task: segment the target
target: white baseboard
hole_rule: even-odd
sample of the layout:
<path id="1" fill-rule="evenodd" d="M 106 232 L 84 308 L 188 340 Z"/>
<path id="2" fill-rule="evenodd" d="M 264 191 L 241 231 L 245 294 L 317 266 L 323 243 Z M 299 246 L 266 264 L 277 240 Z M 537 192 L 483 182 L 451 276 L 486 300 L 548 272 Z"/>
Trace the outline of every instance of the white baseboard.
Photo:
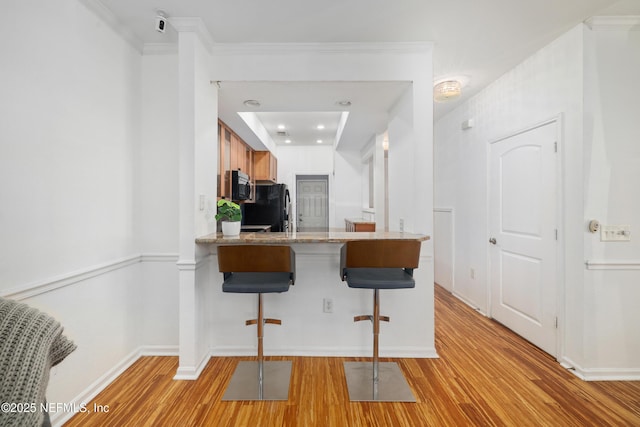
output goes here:
<path id="1" fill-rule="evenodd" d="M 206 366 L 211 356 L 210 354 L 206 354 L 196 366 L 179 366 L 177 370 L 176 374 L 173 379 L 176 380 L 197 380 L 203 370 Z"/>
<path id="2" fill-rule="evenodd" d="M 142 356 L 178 356 L 178 346 L 143 346 L 133 351 L 112 368 L 90 385 L 70 402 L 75 407 L 81 407 L 93 399 L 119 376 L 125 371 Z M 76 414 L 72 412 L 59 412 L 51 415 L 51 422 L 54 427 L 63 425 Z"/>
<path id="3" fill-rule="evenodd" d="M 640 380 L 640 369 L 636 368 L 584 368 L 567 358 L 563 358 L 560 362 L 562 366 L 579 378 L 585 381 L 636 381 Z"/>

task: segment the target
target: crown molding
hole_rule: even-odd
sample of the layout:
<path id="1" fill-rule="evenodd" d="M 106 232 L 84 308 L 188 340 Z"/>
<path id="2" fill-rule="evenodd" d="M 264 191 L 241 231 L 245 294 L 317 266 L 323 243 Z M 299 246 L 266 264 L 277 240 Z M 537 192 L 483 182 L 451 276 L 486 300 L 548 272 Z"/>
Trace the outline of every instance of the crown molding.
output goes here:
<path id="1" fill-rule="evenodd" d="M 353 43 L 345 42 L 343 43 L 215 43 L 213 46 L 213 52 L 220 55 L 228 54 L 226 55 L 241 54 L 245 55 L 258 54 L 298 54 L 302 53 L 325 54 L 341 54 L 345 53 L 354 54 L 368 54 L 393 53 L 404 54 L 425 53 L 433 51 L 433 42 L 427 42 L 373 43 Z"/>
<path id="2" fill-rule="evenodd" d="M 183 18 L 177 17 L 175 18 L 169 18 L 169 22 L 177 32 L 181 33 L 182 32 L 195 32 L 207 49 L 211 52 L 211 49 L 214 44 L 214 41 L 206 26 L 201 18 Z"/>
<path id="3" fill-rule="evenodd" d="M 592 30 L 597 31 L 640 31 L 640 16 L 595 16 L 585 21 L 586 25 Z"/>
<path id="4" fill-rule="evenodd" d="M 116 15 L 99 0 L 79 0 L 79 2 L 87 7 L 91 11 L 115 32 L 119 35 L 141 54 L 143 50 L 143 42 L 118 19 Z"/>

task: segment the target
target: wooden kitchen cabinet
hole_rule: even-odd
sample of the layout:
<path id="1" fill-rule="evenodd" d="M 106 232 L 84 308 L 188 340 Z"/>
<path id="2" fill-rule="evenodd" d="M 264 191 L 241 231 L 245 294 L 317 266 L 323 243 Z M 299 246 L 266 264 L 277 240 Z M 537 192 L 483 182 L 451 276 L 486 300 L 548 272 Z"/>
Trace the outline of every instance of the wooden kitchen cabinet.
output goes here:
<path id="1" fill-rule="evenodd" d="M 253 169 L 255 181 L 264 181 L 277 182 L 277 159 L 270 151 L 254 151 L 253 156 Z"/>
<path id="2" fill-rule="evenodd" d="M 230 184 L 228 174 L 225 172 L 231 170 L 232 132 L 223 122 L 219 121 L 219 146 L 218 171 L 217 175 L 218 193 L 218 197 L 225 197 L 229 195 Z"/>
<path id="3" fill-rule="evenodd" d="M 376 223 L 372 221 L 368 221 L 361 219 L 345 219 L 345 231 L 350 232 L 375 232 Z"/>
<path id="4" fill-rule="evenodd" d="M 219 128 L 219 159 L 217 179 L 218 181 L 218 193 L 219 197 L 230 197 L 231 192 L 230 171 L 238 169 L 247 174 L 251 177 L 251 181 L 256 181 L 253 177 L 253 149 L 247 144 L 237 135 L 223 122 L 218 120 Z"/>

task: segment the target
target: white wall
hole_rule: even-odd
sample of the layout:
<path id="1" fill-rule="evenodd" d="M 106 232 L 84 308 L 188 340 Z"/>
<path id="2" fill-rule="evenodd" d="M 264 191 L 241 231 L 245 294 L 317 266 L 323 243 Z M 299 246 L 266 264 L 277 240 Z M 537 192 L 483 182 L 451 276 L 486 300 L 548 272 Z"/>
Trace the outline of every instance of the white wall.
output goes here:
<path id="1" fill-rule="evenodd" d="M 176 51 L 162 51 L 155 54 L 146 54 L 142 56 L 142 66 L 141 91 L 142 95 L 141 134 L 138 172 L 141 189 L 136 200 L 137 230 L 139 231 L 141 250 L 146 253 L 177 253 L 178 235 L 178 104 L 178 60 Z"/>
<path id="2" fill-rule="evenodd" d="M 178 59 L 176 49 L 160 50 L 142 56 L 141 92 L 142 104 L 140 149 L 137 164 L 139 183 L 135 206 L 136 232 L 139 236 L 140 252 L 146 255 L 141 274 L 141 290 L 144 300 L 140 331 L 140 343 L 145 346 L 177 346 L 178 340 L 178 273 L 175 264 L 178 252 L 178 96 Z"/>
<path id="3" fill-rule="evenodd" d="M 296 175 L 327 175 L 329 179 L 329 203 L 330 227 L 334 226 L 336 204 L 341 191 L 341 185 L 335 185 L 334 173 L 334 158 L 333 147 L 329 146 L 277 146 L 275 155 L 278 160 L 278 182 L 286 184 L 289 190 L 291 199 L 291 217 L 293 222 L 297 217 L 296 194 Z"/>
<path id="4" fill-rule="evenodd" d="M 0 257 L 3 261 L 0 291 L 132 254 L 135 247 L 133 210 L 135 181 L 134 164 L 139 132 L 140 110 L 140 55 L 77 2 L 37 2 L 12 2 L 4 11 L 7 24 L 0 27 L 0 46 L 4 55 L 0 83 L 3 87 L 0 104 L 2 119 L 0 168 L 2 207 Z"/>
<path id="5" fill-rule="evenodd" d="M 363 196 L 362 193 L 362 181 L 368 177 L 362 175 L 362 157 L 360 151 L 335 151 L 335 166 L 334 191 L 336 204 L 333 227 L 344 229 L 345 225 L 344 219 L 348 218 L 357 218 L 361 217 Z"/>
<path id="6" fill-rule="evenodd" d="M 455 262 L 454 291 L 459 297 L 483 311 L 487 310 L 488 259 L 487 246 L 487 145 L 489 141 L 559 115 L 563 126 L 560 144 L 562 195 L 560 241 L 564 248 L 560 261 L 565 266 L 561 281 L 561 360 L 575 368 L 580 376 L 593 378 L 603 371 L 619 378 L 637 374 L 640 363 L 640 348 L 636 325 L 640 323 L 640 313 L 631 309 L 631 302 L 640 299 L 636 275 L 633 271 L 593 272 L 585 270 L 585 261 L 593 257 L 632 259 L 639 260 L 637 244 L 602 244 L 586 231 L 586 222 L 593 218 L 612 223 L 633 223 L 640 205 L 634 186 L 637 181 L 637 143 L 638 125 L 631 117 L 637 117 L 638 85 L 631 76 L 638 73 L 638 33 L 592 35 L 581 24 L 545 47 L 435 124 L 435 206 L 454 207 Z M 474 119 L 476 126 L 464 132 L 459 126 L 466 119 Z M 470 268 L 475 269 L 475 279 L 470 278 Z"/>
<path id="7" fill-rule="evenodd" d="M 587 376 L 600 377 L 635 370 L 636 378 L 640 378 L 640 336 L 638 329 L 640 314 L 636 307 L 640 297 L 640 194 L 636 186 L 640 181 L 640 121 L 640 82 L 637 78 L 640 73 L 640 44 L 639 17 L 634 28 L 627 25 L 604 29 L 596 24 L 593 30 L 585 28 L 585 86 L 584 163 L 585 197 L 584 223 L 595 218 L 605 225 L 625 224 L 631 226 L 631 242 L 601 242 L 598 234 L 585 233 L 584 257 L 587 262 L 598 264 L 584 271 L 584 356 L 580 363 Z M 615 264 L 620 261 L 626 262 L 627 268 Z"/>
<path id="8" fill-rule="evenodd" d="M 0 295 L 26 302 L 57 318 L 65 328 L 65 333 L 79 348 L 52 371 L 47 396 L 48 402 L 84 402 L 138 355 L 145 345 L 161 346 L 164 351 L 175 351 L 177 345 L 176 262 L 177 245 L 176 204 L 175 151 L 171 146 L 171 131 L 163 137 L 155 132 L 171 114 L 171 92 L 162 104 L 148 91 L 153 85 L 165 86 L 160 74 L 143 87 L 140 79 L 153 76 L 138 51 L 78 1 L 38 1 L 7 3 L 2 11 L 7 24 L 0 27 L 0 49 L 3 53 L 3 64 L 0 68 L 0 179 Z M 60 413 L 53 415 L 54 423 L 72 414 Z M 159 115 L 144 110 L 150 103 Z M 154 122 L 155 129 L 145 127 Z"/>
<path id="9" fill-rule="evenodd" d="M 400 231 L 400 220 L 404 221 L 403 229 L 407 231 L 414 231 L 414 213 L 416 209 L 416 194 L 423 186 L 417 182 L 415 166 L 413 162 L 413 123 L 412 94 L 409 90 L 400 99 L 392 112 L 388 130 L 389 140 L 388 158 L 389 178 L 389 231 Z"/>
<path id="10" fill-rule="evenodd" d="M 565 233 L 569 255 L 573 266 L 571 283 L 577 283 L 575 277 L 581 276 L 582 244 L 582 224 L 576 224 L 575 217 L 582 218 L 581 141 L 582 111 L 582 28 L 576 27 L 494 82 L 487 88 L 436 123 L 434 140 L 435 164 L 435 206 L 452 207 L 455 211 L 454 235 L 456 240 L 454 292 L 473 306 L 487 312 L 487 244 L 487 155 L 489 142 L 562 113 L 564 121 L 565 188 L 570 188 L 570 193 L 565 195 L 565 215 L 573 219 L 566 224 Z M 461 130 L 460 124 L 466 119 L 474 119 L 475 127 L 465 131 Z M 470 278 L 470 268 L 475 269 L 475 279 Z"/>

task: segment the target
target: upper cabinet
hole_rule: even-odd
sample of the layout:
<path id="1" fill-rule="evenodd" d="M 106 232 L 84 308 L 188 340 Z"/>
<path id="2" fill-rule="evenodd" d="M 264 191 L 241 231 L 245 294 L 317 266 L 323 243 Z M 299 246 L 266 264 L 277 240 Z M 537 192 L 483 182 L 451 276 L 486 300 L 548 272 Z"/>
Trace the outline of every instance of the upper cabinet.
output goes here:
<path id="1" fill-rule="evenodd" d="M 251 182 L 255 183 L 260 181 L 265 182 L 277 182 L 277 159 L 268 151 L 255 151 L 247 144 L 223 122 L 219 119 L 219 153 L 218 176 L 218 196 L 229 198 L 231 194 L 230 170 L 240 170 L 248 175 Z"/>
<path id="2" fill-rule="evenodd" d="M 253 169 L 254 175 L 253 177 L 255 181 L 264 181 L 277 182 L 277 159 L 270 151 L 253 151 Z"/>
<path id="3" fill-rule="evenodd" d="M 231 184 L 230 179 L 230 171 L 235 170 L 240 170 L 249 175 L 252 181 L 254 181 L 253 172 L 253 150 L 223 122 L 219 120 L 219 154 L 218 177 L 218 195 L 221 197 L 229 197 L 231 193 L 230 188 Z"/>

